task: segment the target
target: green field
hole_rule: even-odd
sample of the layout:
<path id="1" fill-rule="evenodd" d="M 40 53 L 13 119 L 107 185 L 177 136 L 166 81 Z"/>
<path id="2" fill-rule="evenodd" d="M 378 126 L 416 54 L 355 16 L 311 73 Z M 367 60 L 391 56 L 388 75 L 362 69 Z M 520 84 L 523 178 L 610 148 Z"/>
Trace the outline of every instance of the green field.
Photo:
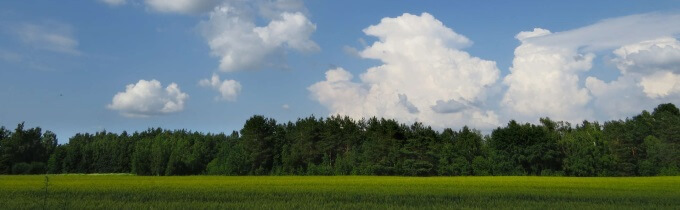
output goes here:
<path id="1" fill-rule="evenodd" d="M 0 176 L 0 206 L 4 209 L 34 209 L 46 207 L 50 209 L 122 209 L 145 209 L 246 208 L 293 208 L 297 209 L 340 208 L 362 209 L 371 208 L 391 209 L 452 208 L 619 208 L 653 208 L 680 209 L 680 177 L 596 178 L 526 177 L 403 177 L 348 176 L 308 177 L 303 176 L 285 177 L 268 176 L 260 177 L 197 176 L 173 177 L 162 177 L 115 175 L 50 175 L 46 193 L 45 188 L 45 176 Z"/>

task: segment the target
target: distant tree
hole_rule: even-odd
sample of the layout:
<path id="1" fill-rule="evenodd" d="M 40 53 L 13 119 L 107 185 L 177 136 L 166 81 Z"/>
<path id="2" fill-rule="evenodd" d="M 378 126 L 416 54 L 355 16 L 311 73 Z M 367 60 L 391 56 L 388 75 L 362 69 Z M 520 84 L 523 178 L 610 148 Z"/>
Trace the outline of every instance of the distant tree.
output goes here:
<path id="1" fill-rule="evenodd" d="M 274 164 L 275 157 L 280 150 L 276 148 L 277 142 L 281 140 L 278 132 L 280 131 L 274 119 L 266 118 L 262 116 L 256 115 L 247 120 L 241 130 L 241 140 L 243 141 L 248 158 L 248 162 L 254 175 L 264 175 L 270 172 Z"/>

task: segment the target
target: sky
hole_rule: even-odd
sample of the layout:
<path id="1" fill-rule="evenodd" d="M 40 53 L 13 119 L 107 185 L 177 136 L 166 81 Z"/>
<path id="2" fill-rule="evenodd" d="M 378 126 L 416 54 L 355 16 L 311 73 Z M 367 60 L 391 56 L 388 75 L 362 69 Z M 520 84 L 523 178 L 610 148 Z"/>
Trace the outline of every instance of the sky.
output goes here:
<path id="1" fill-rule="evenodd" d="M 436 129 L 451 128 L 458 129 L 465 125 L 487 132 L 512 120 L 535 123 L 542 117 L 575 123 L 585 120 L 604 121 L 629 117 L 662 103 L 680 103 L 680 0 L 653 1 L 430 1 L 216 0 L 88 0 L 71 2 L 36 0 L 36 1 L 0 1 L 0 125 L 12 130 L 23 121 L 28 128 L 37 126 L 56 133 L 61 144 L 77 133 L 103 131 L 139 131 L 154 127 L 217 133 L 238 130 L 250 116 L 263 115 L 283 122 L 309 116 L 347 115 L 357 119 L 375 116 L 395 119 L 404 123 L 422 122 Z"/>

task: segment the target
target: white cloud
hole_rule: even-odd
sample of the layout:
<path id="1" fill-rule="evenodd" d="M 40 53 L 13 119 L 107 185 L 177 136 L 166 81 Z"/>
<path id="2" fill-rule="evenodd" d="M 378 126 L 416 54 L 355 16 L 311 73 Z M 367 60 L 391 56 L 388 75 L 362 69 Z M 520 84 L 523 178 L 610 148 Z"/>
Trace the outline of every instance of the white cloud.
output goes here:
<path id="1" fill-rule="evenodd" d="M 266 27 L 255 27 L 253 30 L 262 41 L 265 46 L 269 46 L 278 47 L 284 45 L 293 49 L 301 51 L 318 51 L 319 47 L 317 44 L 309 39 L 312 33 L 316 30 L 316 26 L 307 19 L 306 16 L 299 12 L 293 13 L 289 13 L 282 13 L 280 19 L 272 20 Z"/>
<path id="2" fill-rule="evenodd" d="M 235 101 L 242 88 L 241 84 L 237 81 L 233 80 L 226 80 L 222 81 L 217 74 L 213 74 L 211 79 L 204 79 L 199 82 L 199 86 L 200 85 L 204 87 L 209 87 L 216 90 L 220 93 L 220 96 L 215 97 L 216 100 L 220 100 Z"/>
<path id="3" fill-rule="evenodd" d="M 105 3 L 111 6 L 118 6 L 122 5 L 126 3 L 126 0 L 100 0 L 100 1 Z"/>
<path id="4" fill-rule="evenodd" d="M 680 93 L 680 75 L 678 75 L 668 71 L 660 71 L 647 76 L 641 78 L 640 84 L 643 88 L 643 92 L 650 98 L 660 98 L 668 96 L 674 94 Z"/>
<path id="5" fill-rule="evenodd" d="M 621 76 L 616 80 L 608 83 L 593 77 L 587 77 L 586 86 L 596 98 L 595 102 L 598 107 L 612 118 L 619 118 L 636 113 L 641 109 L 649 109 L 658 104 L 667 102 L 680 103 L 680 43 L 677 39 L 668 37 L 662 37 L 652 40 L 647 40 L 623 46 L 613 51 L 616 56 L 613 61 L 621 72 Z"/>
<path id="6" fill-rule="evenodd" d="M 313 98 L 329 109 L 333 113 L 341 113 L 356 118 L 360 118 L 364 116 L 363 114 L 367 91 L 359 84 L 351 81 L 353 77 L 352 74 L 341 68 L 338 68 L 329 70 L 325 73 L 326 79 L 307 88 L 311 93 Z"/>
<path id="7" fill-rule="evenodd" d="M 310 39 L 317 26 L 309 20 L 306 14 L 306 9 L 302 0 L 254 0 L 242 1 L 220 0 L 145 0 L 146 4 L 152 9 L 160 12 L 186 14 L 208 14 L 208 20 L 200 22 L 199 27 L 211 50 L 211 55 L 220 59 L 219 69 L 226 72 L 267 68 L 286 68 L 285 61 L 286 50 L 291 50 L 301 52 L 314 52 L 320 50 L 319 46 Z M 259 25 L 258 22 L 265 22 L 265 25 Z"/>
<path id="8" fill-rule="evenodd" d="M 140 80 L 135 84 L 130 84 L 126 86 L 125 92 L 118 92 L 113 98 L 111 104 L 107 105 L 107 108 L 118 111 L 123 115 L 127 117 L 146 117 L 171 113 L 182 111 L 185 103 L 189 96 L 188 94 L 182 92 L 176 83 L 172 83 L 165 88 L 163 88 L 160 82 L 156 80 L 147 81 L 145 80 Z"/>
<path id="9" fill-rule="evenodd" d="M 585 117 L 590 117 L 584 106 L 591 100 L 587 89 L 579 87 L 578 73 L 590 69 L 595 56 L 591 54 L 582 54 L 573 49 L 560 47 L 539 45 L 525 40 L 537 37 L 550 36 L 550 32 L 544 29 L 537 28 L 532 31 L 520 33 L 515 37 L 523 43 L 515 49 L 515 57 L 509 74 L 503 80 L 508 88 L 500 104 L 510 110 L 506 113 L 511 117 L 520 120 L 534 120 L 544 116 L 549 116 L 557 119 L 577 122 Z"/>
<path id="10" fill-rule="evenodd" d="M 638 112 L 642 108 L 648 108 L 647 102 L 650 96 L 661 97 L 672 94 L 675 90 L 675 77 L 669 76 L 667 67 L 678 66 L 678 51 L 667 46 L 659 46 L 659 43 L 672 43 L 668 38 L 659 38 L 680 34 L 680 15 L 653 13 L 606 19 L 591 25 L 567 31 L 552 33 L 543 29 L 520 33 L 515 37 L 521 41 L 521 45 L 516 48 L 511 72 L 503 81 L 508 87 L 501 104 L 505 109 L 507 115 L 525 120 L 534 120 L 542 116 L 557 118 L 557 120 L 576 121 L 593 118 L 596 113 L 607 113 L 609 119 L 622 117 Z M 583 85 L 580 77 L 591 69 L 596 53 L 616 49 L 614 53 L 617 57 L 613 61 L 621 71 L 622 75 L 618 80 L 608 83 L 593 77 L 588 77 Z M 639 51 L 646 46 L 654 48 L 643 52 Z M 659 80 L 662 74 L 666 75 L 665 80 Z M 648 82 L 641 83 L 643 77 Z M 650 77 L 653 73 L 658 77 Z M 592 101 L 595 106 L 589 106 Z M 639 87 L 646 87 L 645 91 Z"/>
<path id="11" fill-rule="evenodd" d="M 289 108 L 291 107 L 287 104 L 283 104 L 282 107 L 282 109 L 287 110 L 291 109 Z"/>
<path id="12" fill-rule="evenodd" d="M 16 34 L 24 43 L 36 48 L 61 53 L 76 55 L 80 55 L 81 53 L 77 48 L 79 44 L 73 34 L 71 26 L 58 22 L 51 21 L 37 24 L 31 23 L 26 23 L 18 25 L 16 30 Z"/>
<path id="13" fill-rule="evenodd" d="M 212 10 L 216 6 L 220 4 L 221 0 L 145 0 L 145 3 L 153 9 L 160 12 L 190 14 L 206 12 Z M 118 1 L 116 0 L 105 0 L 108 1 Z"/>
<path id="14" fill-rule="evenodd" d="M 256 26 L 253 15 L 244 12 L 244 8 L 238 8 L 224 3 L 211 12 L 209 20 L 202 22 L 201 27 L 205 38 L 210 46 L 212 55 L 220 58 L 220 69 L 227 72 L 256 69 L 267 67 L 281 67 L 285 49 L 290 49 L 302 52 L 313 52 L 319 50 L 319 46 L 310 39 L 312 33 L 316 30 L 316 26 L 302 12 L 282 12 L 265 26 L 260 27 Z"/>
<path id="15" fill-rule="evenodd" d="M 635 79 L 630 77 L 621 77 L 614 81 L 608 83 L 593 77 L 588 77 L 585 81 L 585 85 L 593 97 L 593 102 L 597 112 L 603 115 L 609 119 L 621 119 L 628 117 L 632 114 L 639 113 L 641 109 L 647 109 L 656 105 L 655 102 L 644 100 L 645 95 L 637 85 Z"/>
<path id="16" fill-rule="evenodd" d="M 674 38 L 670 37 L 663 37 L 651 40 L 646 40 L 641 42 L 623 46 L 613 52 L 617 57 L 612 60 L 624 74 L 631 73 L 642 73 L 642 74 L 655 72 L 661 70 L 670 70 L 680 74 L 680 42 Z"/>
<path id="17" fill-rule="evenodd" d="M 420 16 L 407 14 L 394 18 L 383 18 L 379 24 L 368 27 L 363 31 L 368 35 L 378 37 L 378 41 L 360 52 L 360 57 L 380 60 L 383 64 L 369 69 L 360 76 L 360 82 L 352 82 L 352 74 L 341 68 L 333 69 L 326 72 L 326 80 L 314 84 L 308 88 L 312 97 L 330 110 L 331 114 L 347 115 L 356 118 L 377 116 L 396 119 L 405 122 L 420 121 L 438 128 L 470 125 L 481 128 L 491 128 L 498 125 L 498 116 L 492 111 L 486 111 L 482 107 L 472 105 L 484 102 L 489 87 L 498 81 L 499 73 L 495 62 L 473 57 L 461 49 L 472 44 L 470 40 L 447 27 L 428 13 L 424 13 Z M 443 112 L 434 107 L 443 101 L 471 104 L 454 112 Z"/>

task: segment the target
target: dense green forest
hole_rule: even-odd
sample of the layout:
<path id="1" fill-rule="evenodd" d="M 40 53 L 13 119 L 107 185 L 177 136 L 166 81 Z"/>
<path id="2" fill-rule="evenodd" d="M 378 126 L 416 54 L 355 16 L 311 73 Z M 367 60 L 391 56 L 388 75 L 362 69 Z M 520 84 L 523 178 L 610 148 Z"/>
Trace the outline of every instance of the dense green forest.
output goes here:
<path id="1" fill-rule="evenodd" d="M 477 130 L 465 127 L 458 130 L 446 129 L 440 132 L 420 123 L 405 125 L 393 120 L 372 118 L 357 121 L 347 117 L 334 116 L 327 118 L 310 117 L 299 119 L 295 122 L 278 123 L 273 119 L 255 115 L 247 120 L 240 131 L 229 134 L 208 134 L 183 130 L 165 130 L 158 128 L 132 133 L 123 132 L 119 134 L 104 131 L 95 133 L 76 134 L 65 144 L 58 145 L 56 135 L 49 131 L 43 133 L 40 127 L 26 129 L 22 123 L 13 131 L 0 127 L 0 174 L 77 173 L 132 173 L 140 175 L 386 175 L 420 176 L 515 175 L 578 176 L 631 176 L 680 175 L 680 111 L 672 104 L 661 104 L 651 113 L 645 111 L 631 118 L 601 123 L 584 121 L 576 126 L 543 118 L 538 125 L 511 121 L 505 126 L 494 129 L 490 135 L 483 135 Z"/>

